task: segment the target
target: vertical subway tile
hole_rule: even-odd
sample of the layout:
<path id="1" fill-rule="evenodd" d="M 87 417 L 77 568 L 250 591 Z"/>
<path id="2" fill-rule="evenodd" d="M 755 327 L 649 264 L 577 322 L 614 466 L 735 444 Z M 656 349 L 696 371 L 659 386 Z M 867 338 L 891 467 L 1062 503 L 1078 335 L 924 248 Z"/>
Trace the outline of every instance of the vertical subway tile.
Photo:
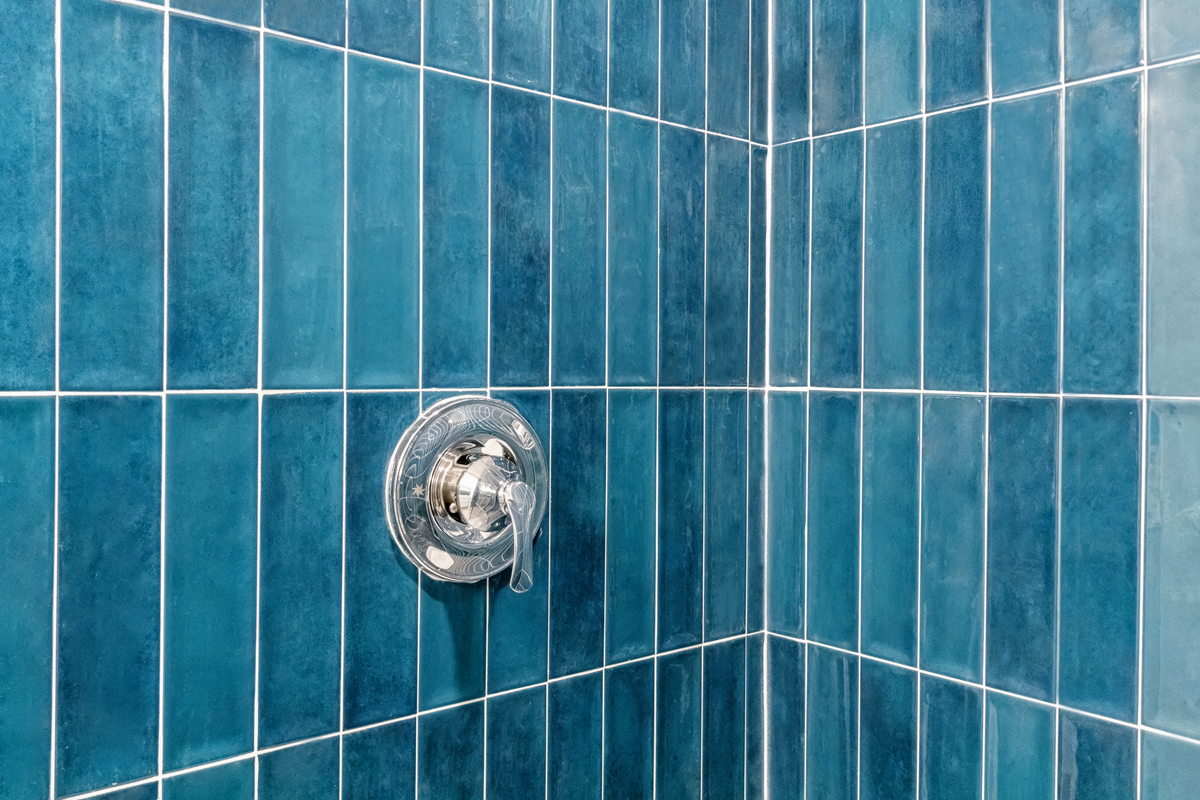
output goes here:
<path id="1" fill-rule="evenodd" d="M 552 416 L 554 451 L 551 462 L 551 482 L 559 496 L 571 497 L 570 503 L 555 503 L 551 511 L 553 532 L 560 532 L 551 551 L 550 620 L 549 641 L 551 675 L 556 677 L 602 666 L 604 658 L 606 482 L 606 392 L 602 390 L 556 390 L 552 397 Z"/>
<path id="2" fill-rule="evenodd" d="M 810 126 L 809 114 L 810 64 L 810 0 L 778 0 L 773 5 L 775 35 L 772 43 L 775 66 L 773 109 L 774 119 L 773 142 L 785 143 L 808 135 Z M 777 151 L 776 158 L 784 151 Z"/>
<path id="3" fill-rule="evenodd" d="M 479 78 L 489 78 L 489 46 L 490 0 L 429 0 L 424 5 L 424 57 L 426 65 Z"/>
<path id="4" fill-rule="evenodd" d="M 772 156 L 773 166 L 770 283 L 770 314 L 768 322 L 771 342 L 768 357 L 768 383 L 773 386 L 794 386 L 808 384 L 809 195 L 810 165 L 809 142 L 805 141 L 775 147 Z"/>
<path id="5" fill-rule="evenodd" d="M 1193 224 L 1200 209 L 1200 180 L 1192 167 L 1200 161 L 1200 100 L 1195 89 L 1200 83 L 1200 67 L 1191 63 L 1152 71 L 1149 75 L 1148 166 L 1149 173 L 1148 312 L 1148 391 L 1158 394 L 1200 396 L 1200 278 L 1195 267 L 1200 260 L 1200 235 Z"/>
<path id="6" fill-rule="evenodd" d="M 606 238 L 605 225 L 606 137 L 604 112 L 574 103 L 554 102 L 553 266 L 551 287 L 553 314 L 550 322 L 553 358 L 551 381 L 555 384 L 599 385 L 605 383 L 605 344 Z M 530 302 L 525 296 L 512 297 L 510 314 L 521 318 L 530 314 Z M 648 212 L 643 206 L 638 213 Z"/>
<path id="7" fill-rule="evenodd" d="M 664 391 L 659 394 L 659 481 L 658 492 L 659 514 L 658 543 L 658 647 L 660 651 L 698 643 L 702 640 L 703 520 L 704 396 L 700 391 Z"/>
<path id="8" fill-rule="evenodd" d="M 547 719 L 548 779 L 548 796 L 565 800 L 601 800 L 603 760 L 602 717 L 603 672 L 594 672 L 550 684 Z"/>
<path id="9" fill-rule="evenodd" d="M 162 389 L 164 157 L 164 127 L 162 93 L 163 15 L 148 10 L 90 0 L 65 0 L 62 10 L 61 97 L 61 197 L 60 382 L 63 390 L 127 390 Z"/>
<path id="10" fill-rule="evenodd" d="M 702 704 L 702 654 L 699 648 L 655 659 L 657 671 L 656 796 L 662 800 L 688 800 L 699 797 L 701 792 Z"/>
<path id="11" fill-rule="evenodd" d="M 1200 405 L 1155 402 L 1150 405 L 1147 451 L 1146 490 L 1142 721 L 1165 731 L 1200 738 L 1200 640 L 1194 634 L 1200 627 L 1200 600 L 1194 591 L 1200 576 L 1200 544 L 1197 540 L 1195 510 L 1200 500 Z"/>
<path id="12" fill-rule="evenodd" d="M 485 741 L 484 718 L 484 702 L 477 702 L 440 711 L 420 718 L 418 728 L 417 760 L 418 766 L 417 785 L 417 800 L 441 800 L 446 797 L 461 800 L 482 800 L 484 796 Z"/>
<path id="13" fill-rule="evenodd" d="M 815 140 L 813 147 L 813 178 L 811 308 L 811 384 L 824 387 L 857 387 L 861 383 L 863 212 L 863 133 L 855 131 L 837 136 Z"/>
<path id="14" fill-rule="evenodd" d="M 658 40 L 659 22 L 659 2 L 655 0 L 613 0 L 611 7 L 609 54 L 609 103 L 612 107 L 648 116 L 657 116 L 659 104 L 659 44 Z"/>
<path id="15" fill-rule="evenodd" d="M 865 0 L 865 119 L 868 124 L 913 115 L 921 110 L 921 56 L 922 4 L 916 0 Z"/>
<path id="16" fill-rule="evenodd" d="M 921 668 L 976 682 L 982 677 L 982 655 L 984 540 L 984 409 L 982 399 L 972 397 L 934 396 L 924 398 L 922 442 L 923 446 L 921 570 Z"/>
<path id="17" fill-rule="evenodd" d="M 925 202 L 925 261 L 924 340 L 925 388 L 934 389 L 981 390 L 985 385 L 986 289 L 986 179 L 987 109 L 979 107 L 929 118 L 927 125 L 927 146 Z"/>
<path id="18" fill-rule="evenodd" d="M 708 34 L 707 57 L 707 126 L 709 130 L 734 136 L 747 137 L 749 132 L 750 50 L 750 0 L 708 0 L 707 19 Z"/>
<path id="19" fill-rule="evenodd" d="M 1056 549 L 1058 481 L 1056 459 L 1058 432 L 1058 403 L 1050 399 L 993 398 L 991 402 L 988 472 L 989 476 L 987 576 L 987 685 L 1043 700 L 1054 699 L 1055 657 L 1057 622 L 1055 616 L 1057 569 Z"/>
<path id="20" fill-rule="evenodd" d="M 555 4 L 554 23 L 554 94 L 607 106 L 608 88 L 608 0 L 553 0 Z"/>
<path id="21" fill-rule="evenodd" d="M 805 676 L 805 644 L 791 640 L 768 635 L 766 643 L 766 694 L 768 705 L 766 712 L 766 780 L 772 798 L 787 800 L 800 800 L 803 796 L 805 775 L 804 762 L 806 705 Z"/>
<path id="22" fill-rule="evenodd" d="M 985 800 L 1054 800 L 1055 711 L 1052 706 L 1042 705 L 1007 695 L 989 692 L 986 699 Z"/>
<path id="23" fill-rule="evenodd" d="M 339 796 L 339 765 L 340 739 L 328 738 L 268 753 L 258 757 L 259 768 L 257 797 L 263 800 L 336 800 Z"/>
<path id="24" fill-rule="evenodd" d="M 696 128 L 703 128 L 706 121 L 705 83 L 706 79 L 706 0 L 660 0 L 660 116 L 665 120 Z"/>
<path id="25" fill-rule="evenodd" d="M 918 567 L 920 548 L 919 526 L 920 398 L 916 395 L 888 394 L 865 394 L 863 398 L 862 531 L 861 643 L 863 652 L 914 666 L 916 657 Z"/>
<path id="26" fill-rule="evenodd" d="M 747 427 L 748 399 L 746 391 L 706 391 L 705 482 L 705 640 L 713 640 L 742 633 L 746 631 L 747 504 Z"/>
<path id="27" fill-rule="evenodd" d="M 766 486 L 767 482 L 766 463 L 766 402 L 765 393 L 752 391 L 749 395 L 748 405 L 747 484 L 747 634 L 764 630 L 766 582 Z"/>
<path id="28" fill-rule="evenodd" d="M 1147 46 L 1150 58 L 1154 61 L 1162 61 L 1170 58 L 1194 54 L 1200 51 L 1200 28 L 1197 24 L 1197 18 L 1187 0 L 1150 0 L 1148 7 L 1148 39 Z"/>
<path id="29" fill-rule="evenodd" d="M 749 152 L 746 144 L 722 137 L 708 137 L 707 184 L 709 193 L 706 209 L 706 237 L 704 325 L 705 349 L 705 385 L 746 385 L 748 364 L 749 220 Z"/>
<path id="30" fill-rule="evenodd" d="M 861 663 L 860 800 L 888 800 L 914 797 L 916 788 L 917 702 L 917 672 L 864 658 Z"/>
<path id="31" fill-rule="evenodd" d="M 994 105 L 992 113 L 992 134 L 989 313 L 990 357 L 990 388 L 995 391 L 1020 392 L 1055 392 L 1058 384 L 1059 190 L 1059 96 L 1053 93 Z"/>
<path id="32" fill-rule="evenodd" d="M 417 393 L 359 393 L 347 395 L 345 502 L 344 672 L 343 685 L 345 728 L 356 727 L 410 714 L 416 711 L 418 570 L 400 555 L 378 506 L 380 482 L 395 444 L 419 412 Z"/>
<path id="33" fill-rule="evenodd" d="M 655 502 L 657 399 L 655 392 L 631 390 L 612 390 L 609 395 L 608 426 L 608 524 L 606 537 L 607 561 L 606 662 L 613 663 L 654 653 L 655 647 L 656 510 Z"/>
<path id="34" fill-rule="evenodd" d="M 256 27 L 260 24 L 261 14 L 261 0 L 172 0 L 171 8 L 193 12 L 219 19 Z"/>
<path id="35" fill-rule="evenodd" d="M 1137 401 L 1068 399 L 1063 403 L 1062 420 L 1059 623 L 1058 701 L 1070 707 L 1128 721 L 1135 720 L 1137 683 L 1139 553 L 1140 410 Z"/>
<path id="36" fill-rule="evenodd" d="M 752 142 L 766 145 L 770 140 L 770 108 L 773 83 L 770 66 L 772 30 L 772 4 L 767 0 L 750 0 L 750 64 L 749 137 Z M 748 787 L 748 797 L 755 793 Z"/>
<path id="37" fill-rule="evenodd" d="M 827 133 L 862 125 L 863 115 L 862 80 L 863 48 L 863 0 L 812 0 L 812 129 L 814 134 Z"/>
<path id="38" fill-rule="evenodd" d="M 0 91 L 6 99 L 6 114 L 0 125 L 0 178 L 6 189 L 0 223 L 0 386 L 5 390 L 52 389 L 55 385 L 55 176 L 56 165 L 55 4 L 44 0 L 34 3 L 6 3 L 0 14 Z"/>
<path id="39" fill-rule="evenodd" d="M 1064 712 L 1060 715 L 1059 730 L 1058 799 L 1065 800 L 1116 800 L 1136 796 L 1136 729 L 1089 717 Z"/>
<path id="40" fill-rule="evenodd" d="M 537 687 L 492 698 L 487 701 L 487 796 L 493 800 L 522 800 L 533 797 L 545 797 L 546 758 L 547 691 L 545 687 Z"/>
<path id="41" fill-rule="evenodd" d="M 222 798 L 222 800 L 253 800 L 255 793 L 255 763 L 251 758 L 176 776 L 162 782 L 162 800 L 210 800 L 210 798 Z"/>
<path id="42" fill-rule="evenodd" d="M 455 584 L 427 578 L 421 580 L 418 631 L 420 652 L 417 707 L 423 710 L 482 697 L 486 694 L 487 600 L 487 583 Z"/>
<path id="43" fill-rule="evenodd" d="M 753 387 L 764 387 L 766 382 L 767 318 L 767 308 L 768 192 L 768 169 L 769 165 L 768 148 L 752 146 L 750 150 L 750 188 L 749 285 L 748 384 Z"/>
<path id="44" fill-rule="evenodd" d="M 419 375 L 420 188 L 419 72 L 414 69 L 353 55 L 348 64 L 347 131 L 346 360 L 347 386 L 357 388 L 417 388 Z"/>
<path id="45" fill-rule="evenodd" d="M 340 46 L 345 45 L 346 11 L 346 0 L 263 0 L 263 22 L 265 27 L 302 37 Z"/>
<path id="46" fill-rule="evenodd" d="M 489 98 L 487 85 L 429 72 L 425 75 L 423 243 L 424 248 L 423 313 L 423 381 L 425 386 L 471 387 L 485 385 L 487 374 L 488 171 L 487 167 Z"/>
<path id="47" fill-rule="evenodd" d="M 421 6 L 415 3 L 394 3 L 387 0 L 348 0 L 348 46 L 354 50 L 419 64 L 421 51 Z"/>
<path id="48" fill-rule="evenodd" d="M 1142 800 L 1187 800 L 1194 792 L 1200 777 L 1200 745 L 1146 732 L 1142 734 L 1141 793 Z"/>
<path id="49" fill-rule="evenodd" d="M 922 122 L 914 121 L 867 130 L 863 300 L 863 385 L 868 388 L 916 388 L 920 386 L 921 342 L 921 193 Z"/>
<path id="50" fill-rule="evenodd" d="M 553 0 L 501 0 L 493 3 L 492 40 L 492 78 L 497 81 L 544 91 L 550 90 L 551 66 L 551 24 Z"/>
<path id="51" fill-rule="evenodd" d="M 767 701 L 765 678 L 764 651 L 766 634 L 759 634 L 746 637 L 745 683 L 745 796 L 746 800 L 764 800 L 767 792 L 766 775 L 766 720 L 765 716 Z"/>
<path id="52" fill-rule="evenodd" d="M 605 742 L 604 775 L 605 796 L 611 798 L 653 797 L 655 713 L 654 697 L 655 685 L 655 660 L 647 659 L 612 668 L 605 672 Z"/>
<path id="53" fill-rule="evenodd" d="M 343 228 L 343 56 L 337 52 L 269 36 L 265 42 L 263 150 L 263 259 L 262 382 L 267 388 L 329 388 L 342 386 Z"/>
<path id="54" fill-rule="evenodd" d="M 860 397 L 854 394 L 813 393 L 811 397 L 808 466 L 808 638 L 844 648 L 856 648 L 858 642 L 860 482 L 859 467 L 860 441 Z"/>
<path id="55" fill-rule="evenodd" d="M 489 383 L 512 386 L 541 386 L 549 384 L 550 312 L 550 121 L 551 117 L 550 98 L 499 86 L 493 90 L 491 117 L 491 163 L 490 373 Z M 599 160 L 602 175 L 603 160 Z"/>
<path id="56" fill-rule="evenodd" d="M 163 733 L 164 769 L 172 770 L 235 755 L 253 749 L 253 727 L 257 584 L 258 402 L 254 395 L 171 395 L 166 402 L 164 558 L 164 644 Z"/>
<path id="57" fill-rule="evenodd" d="M 704 647 L 704 686 L 702 786 L 704 796 L 735 799 L 744 797 L 746 774 L 745 753 L 746 731 L 746 639 L 740 638 Z"/>
<path id="58" fill-rule="evenodd" d="M 409 719 L 348 734 L 343 737 L 342 796 L 345 800 L 373 800 L 380 797 L 392 797 L 401 800 L 412 800 L 415 795 L 415 768 L 416 720 Z"/>
<path id="59" fill-rule="evenodd" d="M 1139 382 L 1141 218 L 1139 213 L 1141 176 L 1139 139 L 1140 76 L 1127 76 L 1068 88 L 1066 98 L 1065 230 L 1063 391 L 1071 392 L 1130 393 L 1138 391 Z"/>
<path id="60" fill-rule="evenodd" d="M 923 675 L 921 680 L 920 721 L 921 752 L 919 797 L 923 800 L 967 800 L 980 797 L 982 777 L 983 692 L 978 688 Z"/>
<path id="61" fill-rule="evenodd" d="M 1067 81 L 1100 75 L 1137 65 L 1141 60 L 1141 40 L 1140 3 L 1136 0 L 1064 0 L 1066 76 Z"/>
<path id="62" fill-rule="evenodd" d="M 858 795 L 858 732 L 856 722 L 859 713 L 858 692 L 859 657 L 813 645 L 808 647 L 805 752 L 807 766 L 805 778 L 806 797 L 834 800 L 854 800 Z"/>
<path id="63" fill-rule="evenodd" d="M 806 453 L 808 408 L 806 393 L 768 393 L 767 404 L 768 458 L 771 466 L 767 476 L 767 525 L 766 626 L 768 631 L 799 637 L 805 636 L 805 584 L 807 461 Z"/>
<path id="64" fill-rule="evenodd" d="M 990 38 L 993 93 L 998 96 L 1050 85 L 1057 82 L 1060 68 L 1059 37 L 1059 3 L 1054 0 L 994 0 L 990 9 Z"/>
<path id="65" fill-rule="evenodd" d="M 60 399 L 59 443 L 57 713 L 56 785 L 59 794 L 74 794 L 151 775 L 157 771 L 157 742 L 159 733 L 161 402 L 158 397 L 73 397 Z"/>
<path id="66" fill-rule="evenodd" d="M 167 382 L 171 388 L 249 388 L 257 386 L 258 359 L 259 39 L 253 33 L 181 17 L 173 18 L 171 27 L 169 101 L 172 112 L 169 140 L 169 186 Z"/>
<path id="67" fill-rule="evenodd" d="M 705 196 L 705 134 L 671 126 L 660 126 L 660 197 L 659 382 L 664 385 L 702 385 L 704 380 Z"/>
<path id="68" fill-rule="evenodd" d="M 0 791 L 16 800 L 47 797 L 50 763 L 53 624 L 54 507 L 55 475 L 55 399 L 47 398 L 6 398 L 0 401 L 0 505 L 6 509 L 4 522 L 0 524 L 0 581 L 5 587 L 0 603 L 0 678 L 5 693 L 0 697 L 0 753 L 6 765 L 0 781 Z"/>
<path id="69" fill-rule="evenodd" d="M 944 108 L 984 98 L 987 94 L 987 61 L 986 0 L 931 0 L 926 7 L 926 108 L 931 110 Z"/>

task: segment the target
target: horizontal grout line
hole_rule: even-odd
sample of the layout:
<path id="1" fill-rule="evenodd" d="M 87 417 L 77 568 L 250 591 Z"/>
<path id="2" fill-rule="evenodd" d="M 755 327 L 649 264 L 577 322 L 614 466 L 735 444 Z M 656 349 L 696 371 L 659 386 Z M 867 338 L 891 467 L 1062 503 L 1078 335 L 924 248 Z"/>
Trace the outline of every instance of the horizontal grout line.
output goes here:
<path id="1" fill-rule="evenodd" d="M 676 386 L 632 385 L 554 385 L 550 386 L 502 386 L 459 388 L 392 388 L 370 389 L 313 388 L 303 389 L 178 389 L 156 390 L 36 390 L 26 391 L 22 390 L 0 391 L 0 397 L 77 397 L 100 396 L 231 395 L 259 396 L 301 394 L 468 394 L 486 395 L 489 391 L 507 393 L 541 391 L 559 392 L 564 391 L 683 391 L 728 391 L 732 392 L 767 391 L 767 387 L 738 385 Z"/>
<path id="2" fill-rule="evenodd" d="M 808 393 L 813 392 L 847 394 L 895 394 L 900 395 L 992 398 L 1067 399 L 1118 400 L 1143 400 L 1165 402 L 1200 402 L 1200 396 L 1141 394 L 1135 393 L 1123 394 L 1080 393 L 1064 392 L 1052 393 L 963 390 L 901 389 L 844 387 L 772 386 L 756 389 L 770 393 Z"/>

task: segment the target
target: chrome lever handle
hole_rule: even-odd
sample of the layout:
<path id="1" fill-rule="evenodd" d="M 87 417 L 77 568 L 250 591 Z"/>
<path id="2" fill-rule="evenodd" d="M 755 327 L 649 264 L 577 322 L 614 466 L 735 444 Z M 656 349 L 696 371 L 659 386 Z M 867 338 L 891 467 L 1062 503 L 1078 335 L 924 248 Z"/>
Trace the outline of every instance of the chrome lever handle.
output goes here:
<path id="1" fill-rule="evenodd" d="M 526 592 L 532 585 L 532 562 L 533 518 L 536 496 L 534 490 L 527 484 L 517 480 L 506 485 L 502 493 L 502 503 L 504 509 L 511 519 L 513 527 L 513 542 L 514 546 L 510 587 L 516 593 Z"/>

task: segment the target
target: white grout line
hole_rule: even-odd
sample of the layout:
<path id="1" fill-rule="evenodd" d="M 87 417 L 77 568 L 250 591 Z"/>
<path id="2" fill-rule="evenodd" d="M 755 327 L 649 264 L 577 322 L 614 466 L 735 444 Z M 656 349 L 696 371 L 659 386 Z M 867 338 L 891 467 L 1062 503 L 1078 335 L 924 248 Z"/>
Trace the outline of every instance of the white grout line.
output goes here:
<path id="1" fill-rule="evenodd" d="M 160 413 L 160 469 L 159 484 L 160 498 L 159 543 L 160 549 L 158 566 L 159 570 L 158 690 L 157 725 L 157 772 L 160 776 L 164 770 L 165 733 L 165 673 L 167 540 L 166 535 L 167 449 L 167 402 L 166 393 L 168 377 L 169 273 L 170 177 L 170 13 L 170 0 L 164 0 L 162 66 L 163 156 L 163 237 L 162 263 L 163 275 L 161 363 L 162 369 L 161 381 L 162 391 L 158 405 Z"/>
<path id="2" fill-rule="evenodd" d="M 346 541 L 348 454 L 348 394 L 345 390 L 348 386 L 348 285 L 349 191 L 349 107 L 350 99 L 349 76 L 349 50 L 342 54 L 343 68 L 343 92 L 342 96 L 343 116 L 342 165 L 343 178 L 342 213 L 342 335 L 342 454 L 341 555 L 339 637 L 339 698 L 338 729 L 340 734 L 345 731 L 346 637 Z M 345 769 L 344 736 L 338 735 L 338 799 L 342 800 L 344 793 Z M 344 10 L 345 42 L 349 46 L 349 0 L 345 0 Z"/>

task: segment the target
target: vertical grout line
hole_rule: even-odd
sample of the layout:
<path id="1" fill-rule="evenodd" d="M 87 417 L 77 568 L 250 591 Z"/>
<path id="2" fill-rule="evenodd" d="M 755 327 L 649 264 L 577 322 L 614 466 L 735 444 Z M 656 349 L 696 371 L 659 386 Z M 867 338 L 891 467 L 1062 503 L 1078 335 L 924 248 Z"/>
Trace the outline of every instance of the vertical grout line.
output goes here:
<path id="1" fill-rule="evenodd" d="M 1064 391 L 1065 353 L 1065 302 L 1066 226 L 1065 210 L 1066 198 L 1066 140 L 1067 136 L 1066 113 L 1067 99 L 1065 67 L 1066 55 L 1065 46 L 1066 0 L 1058 0 L 1058 29 L 1059 71 L 1057 92 L 1059 96 L 1058 122 L 1059 126 L 1057 147 L 1058 167 L 1058 194 L 1057 203 L 1059 238 L 1058 266 L 1057 343 L 1056 384 L 1060 398 Z M 1057 800 L 1059 793 L 1059 700 L 1056 681 L 1052 748 L 1053 754 L 1053 795 Z M 1060 418 L 1060 462 L 1061 466 L 1061 422 Z M 1056 565 L 1061 574 L 1061 557 Z M 1059 593 L 1061 596 L 1061 575 L 1059 575 Z M 1059 544 L 1061 556 L 1061 533 L 1059 533 Z M 1056 679 L 1058 665 L 1056 660 Z M 1061 602 L 1060 595 L 1057 602 Z"/>
<path id="2" fill-rule="evenodd" d="M 264 360 L 263 356 L 264 334 L 264 294 L 265 170 L 264 146 L 265 142 L 265 76 L 266 68 L 264 0 L 260 5 L 258 60 L 259 72 L 259 126 L 258 155 L 259 159 L 258 190 L 258 313 L 257 395 L 256 531 L 255 622 L 255 641 L 253 743 L 254 751 L 258 752 L 260 744 L 261 661 L 262 532 L 262 462 L 263 446 L 262 429 L 264 410 Z M 258 800 L 260 759 L 255 756 L 255 776 L 254 799 Z"/>
<path id="3" fill-rule="evenodd" d="M 342 540 L 340 591 L 340 625 L 338 747 L 339 752 L 338 791 L 339 800 L 344 796 L 344 777 L 345 685 L 346 679 L 345 658 L 346 636 L 346 541 L 348 442 L 348 373 L 348 213 L 349 151 L 349 104 L 350 100 L 349 79 L 349 0 L 344 1 L 344 31 L 346 50 L 342 53 L 343 63 L 343 147 L 342 248 L 343 252 L 342 291 L 342 474 L 341 536 Z"/>
<path id="4" fill-rule="evenodd" d="M 1135 721 L 1139 727 L 1136 741 L 1135 798 L 1142 799 L 1142 764 L 1144 735 L 1139 728 L 1143 725 L 1144 657 L 1145 594 L 1146 572 L 1145 556 L 1148 454 L 1149 442 L 1148 430 L 1149 418 L 1149 300 L 1148 293 L 1149 271 L 1149 230 L 1150 216 L 1149 193 L 1150 86 L 1148 41 L 1149 21 L 1148 2 L 1141 3 L 1141 37 L 1143 49 L 1140 103 L 1139 137 L 1141 166 L 1139 180 L 1141 214 L 1140 225 L 1141 241 L 1140 264 L 1140 354 L 1141 358 L 1139 454 L 1138 573 L 1138 610 Z"/>
<path id="5" fill-rule="evenodd" d="M 169 290 L 170 158 L 170 0 L 164 0 L 163 23 L 162 78 L 163 140 L 163 221 L 162 376 L 161 380 L 162 390 L 159 403 L 160 413 L 160 473 L 159 576 L 158 685 L 157 750 L 157 772 L 160 777 L 164 770 L 165 668 L 166 558 L 166 487 L 167 447 L 167 358 Z"/>
<path id="6" fill-rule="evenodd" d="M 55 0 L 54 19 L 55 135 L 55 206 L 54 233 L 55 291 L 54 442 L 53 550 L 52 555 L 50 719 L 48 800 L 54 800 L 56 793 L 58 693 L 59 551 L 60 469 L 60 432 L 61 398 L 58 393 L 60 389 L 61 336 L 62 190 L 62 0 Z"/>

